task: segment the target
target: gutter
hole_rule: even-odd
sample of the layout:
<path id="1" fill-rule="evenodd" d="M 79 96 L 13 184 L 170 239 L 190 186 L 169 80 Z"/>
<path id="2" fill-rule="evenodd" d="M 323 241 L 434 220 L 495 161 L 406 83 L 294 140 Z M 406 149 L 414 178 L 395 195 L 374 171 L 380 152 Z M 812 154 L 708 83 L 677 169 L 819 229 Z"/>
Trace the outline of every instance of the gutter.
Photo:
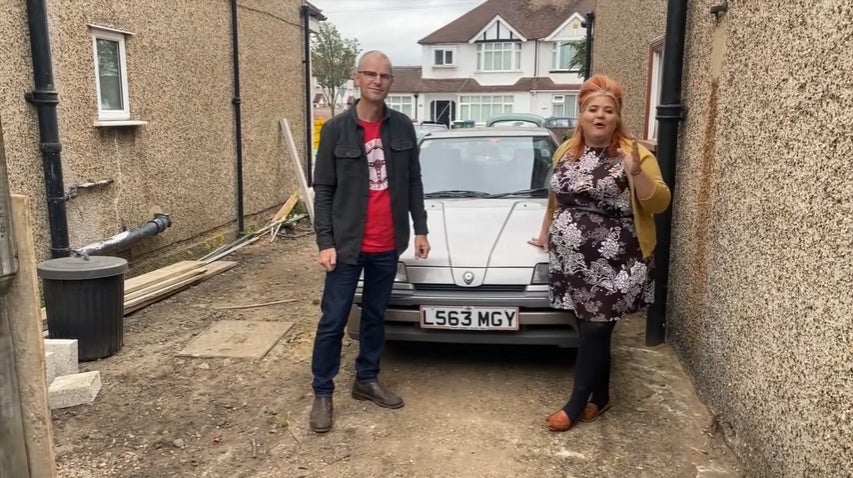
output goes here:
<path id="1" fill-rule="evenodd" d="M 54 88 L 54 84 L 47 13 L 46 0 L 27 0 L 27 16 L 31 49 L 34 84 L 34 89 L 25 95 L 27 101 L 36 106 L 39 130 L 39 148 L 42 158 L 50 235 L 51 258 L 67 257 L 70 253 L 65 192 L 63 181 L 62 166 L 57 114 L 58 94 Z"/>
<path id="2" fill-rule="evenodd" d="M 667 0 L 667 7 L 663 66 L 660 104 L 657 108 L 658 132 L 657 156 L 663 179 L 674 194 L 676 185 L 676 160 L 680 122 L 684 119 L 685 111 L 682 101 L 682 78 L 686 27 L 688 7 L 685 0 Z M 664 342 L 670 259 L 672 212 L 672 204 L 664 213 L 655 216 L 657 235 L 657 247 L 654 255 L 655 267 L 655 279 L 654 302 L 648 309 L 646 328 L 646 344 L 650 346 L 657 345 Z"/>
<path id="3" fill-rule="evenodd" d="M 238 18 L 237 14 L 238 10 L 237 0 L 230 0 L 231 14 L 232 59 L 233 69 L 233 91 L 232 102 L 234 113 L 236 168 L 236 207 L 238 236 L 244 233 L 244 212 L 243 167 L 242 124 L 240 89 L 240 79 L 238 35 Z"/>

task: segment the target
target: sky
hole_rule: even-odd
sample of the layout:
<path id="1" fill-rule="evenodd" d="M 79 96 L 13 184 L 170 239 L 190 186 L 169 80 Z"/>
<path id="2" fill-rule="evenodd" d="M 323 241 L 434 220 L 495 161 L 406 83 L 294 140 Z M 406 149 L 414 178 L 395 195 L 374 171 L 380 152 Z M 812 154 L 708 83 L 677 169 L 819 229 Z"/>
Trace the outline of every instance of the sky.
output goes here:
<path id="1" fill-rule="evenodd" d="M 308 0 L 327 17 L 327 22 L 334 23 L 343 38 L 357 39 L 363 52 L 370 50 L 381 50 L 389 56 L 394 66 L 421 66 L 422 47 L 417 41 L 462 15 L 486 0 Z"/>

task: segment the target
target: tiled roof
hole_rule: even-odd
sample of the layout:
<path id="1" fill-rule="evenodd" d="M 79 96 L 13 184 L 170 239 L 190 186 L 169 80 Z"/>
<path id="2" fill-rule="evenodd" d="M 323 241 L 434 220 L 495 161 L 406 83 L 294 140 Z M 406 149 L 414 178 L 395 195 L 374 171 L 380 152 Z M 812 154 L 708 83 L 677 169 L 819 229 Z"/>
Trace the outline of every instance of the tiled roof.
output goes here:
<path id="1" fill-rule="evenodd" d="M 395 67 L 393 71 L 395 78 L 390 93 L 482 93 L 530 91 L 535 90 L 570 91 L 579 89 L 580 84 L 556 84 L 551 78 L 543 77 L 522 77 L 513 84 L 501 85 L 481 85 L 477 80 L 470 78 L 452 78 L 444 79 L 422 78 L 422 67 Z"/>
<path id="2" fill-rule="evenodd" d="M 499 15 L 513 28 L 528 40 L 546 38 L 576 12 L 584 15 L 594 10 L 596 0 L 488 0 L 469 11 L 450 23 L 421 39 L 419 44 L 454 43 L 461 43 L 469 41 Z"/>

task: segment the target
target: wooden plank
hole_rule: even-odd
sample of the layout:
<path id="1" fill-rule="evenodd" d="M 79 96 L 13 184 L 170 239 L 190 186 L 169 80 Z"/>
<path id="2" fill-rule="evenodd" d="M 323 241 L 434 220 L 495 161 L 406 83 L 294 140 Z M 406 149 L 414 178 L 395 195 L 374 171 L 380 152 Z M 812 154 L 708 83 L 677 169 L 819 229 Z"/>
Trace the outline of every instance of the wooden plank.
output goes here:
<path id="1" fill-rule="evenodd" d="M 10 322 L 12 343 L 15 354 L 15 367 L 17 374 L 24 425 L 24 436 L 31 476 L 53 478 L 57 476 L 54 451 L 51 415 L 48 405 L 48 387 L 45 371 L 45 354 L 40 312 L 36 259 L 27 197 L 18 195 L 11 195 L 11 213 L 19 264 L 19 269 L 9 283 L 5 296 L 5 306 L 15 314 Z M 0 155 L 2 155 L 2 144 L 0 144 Z"/>
<path id="2" fill-rule="evenodd" d="M 287 217 L 296 205 L 298 201 L 299 197 L 299 192 L 294 192 L 270 221 L 274 223 L 282 219 Z"/>
<path id="3" fill-rule="evenodd" d="M 204 267 L 204 263 L 199 261 L 181 261 L 130 279 L 125 280 L 125 294 L 131 293 L 144 288 L 194 269 Z"/>
<path id="4" fill-rule="evenodd" d="M 147 296 L 138 297 L 130 301 L 125 301 L 124 306 L 124 314 L 127 315 L 166 298 L 179 292 L 195 284 L 235 267 L 238 263 L 234 261 L 219 261 L 205 266 L 202 274 L 190 278 L 161 289 Z"/>
<path id="5" fill-rule="evenodd" d="M 164 299 L 204 279 L 203 275 L 197 275 L 167 287 L 163 288 L 146 295 L 124 302 L 126 315 L 128 310 L 133 311 Z"/>
<path id="6" fill-rule="evenodd" d="M 235 261 L 218 261 L 208 265 L 206 268 L 207 270 L 202 276 L 204 280 L 224 272 L 233 268 L 239 263 Z"/>
<path id="7" fill-rule="evenodd" d="M 292 161 L 297 173 L 297 177 L 311 222 L 314 223 L 314 209 L 313 190 L 307 185 L 307 180 L 289 123 L 285 117 L 280 120 L 280 128 L 285 135 Z"/>
<path id="8" fill-rule="evenodd" d="M 150 294 L 158 290 L 166 288 L 177 283 L 198 275 L 200 275 L 206 272 L 206 268 L 202 267 L 200 268 L 196 268 L 165 280 L 155 283 L 148 287 L 134 291 L 129 294 L 126 293 L 124 297 L 125 302 Z"/>

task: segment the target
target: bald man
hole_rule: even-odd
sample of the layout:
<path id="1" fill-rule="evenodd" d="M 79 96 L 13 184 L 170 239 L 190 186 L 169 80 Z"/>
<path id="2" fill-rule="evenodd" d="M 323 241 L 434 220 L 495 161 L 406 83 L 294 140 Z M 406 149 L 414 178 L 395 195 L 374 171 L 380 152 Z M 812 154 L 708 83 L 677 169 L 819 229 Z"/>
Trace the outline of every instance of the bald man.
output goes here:
<path id="1" fill-rule="evenodd" d="M 360 59 L 352 78 L 361 95 L 352 107 L 326 122 L 322 130 L 317 154 L 313 187 L 315 194 L 315 228 L 320 263 L 327 272 L 321 305 L 322 313 L 315 338 L 312 361 L 314 400 L 309 420 L 310 428 L 319 434 L 333 428 L 333 405 L 334 379 L 339 371 L 343 336 L 359 279 L 363 271 L 363 284 L 356 377 L 352 390 L 353 399 L 372 401 L 381 407 L 397 409 L 404 405 L 402 398 L 378 382 L 379 367 L 384 345 L 384 318 L 397 270 L 399 255 L 408 248 L 410 241 L 409 216 L 413 225 L 415 257 L 426 258 L 430 250 L 416 135 L 410 117 L 387 107 L 385 101 L 394 79 L 390 59 L 380 51 L 368 51 Z"/>

